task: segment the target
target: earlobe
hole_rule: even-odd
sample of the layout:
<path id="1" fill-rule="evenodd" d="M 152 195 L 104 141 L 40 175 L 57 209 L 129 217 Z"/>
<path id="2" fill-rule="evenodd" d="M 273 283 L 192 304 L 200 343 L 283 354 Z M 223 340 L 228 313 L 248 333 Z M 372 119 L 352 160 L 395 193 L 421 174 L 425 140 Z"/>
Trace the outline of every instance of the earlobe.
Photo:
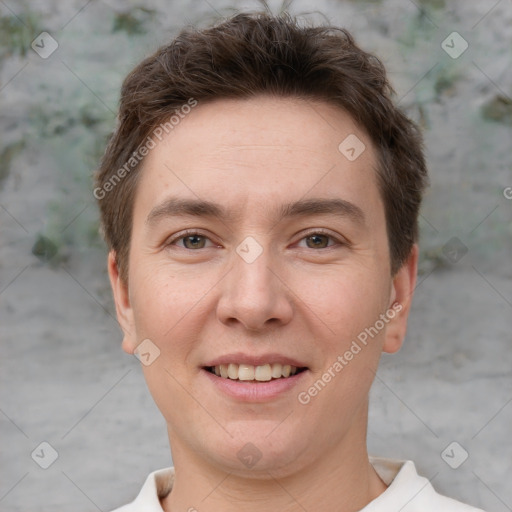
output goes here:
<path id="1" fill-rule="evenodd" d="M 408 258 L 393 278 L 392 288 L 390 298 L 390 304 L 389 316 L 393 316 L 387 327 L 383 348 L 383 351 L 387 353 L 395 353 L 401 348 L 407 329 L 407 323 L 415 287 L 416 283 L 418 258 L 419 250 L 418 245 L 414 244 Z"/>
<path id="2" fill-rule="evenodd" d="M 110 251 L 108 258 L 108 272 L 112 289 L 116 309 L 117 319 L 124 335 L 122 345 L 123 350 L 131 355 L 137 346 L 135 334 L 133 312 L 130 301 L 127 284 L 123 280 L 120 275 L 115 253 L 114 251 Z"/>

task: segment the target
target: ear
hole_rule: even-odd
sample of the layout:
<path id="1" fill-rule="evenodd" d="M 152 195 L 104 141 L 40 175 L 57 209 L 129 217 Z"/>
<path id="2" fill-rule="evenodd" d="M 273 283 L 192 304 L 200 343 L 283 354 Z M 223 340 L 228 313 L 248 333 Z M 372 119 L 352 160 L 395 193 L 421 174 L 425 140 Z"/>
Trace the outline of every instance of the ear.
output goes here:
<path id="1" fill-rule="evenodd" d="M 121 277 L 120 275 L 115 253 L 114 251 L 110 251 L 108 257 L 108 272 L 113 293 L 115 304 L 118 322 L 124 334 L 122 348 L 126 352 L 132 355 L 137 345 L 136 342 L 134 318 L 129 296 L 128 286 Z"/>
<path id="2" fill-rule="evenodd" d="M 408 258 L 393 278 L 389 306 L 390 310 L 394 311 L 395 315 L 390 321 L 387 326 L 383 348 L 383 351 L 389 353 L 396 353 L 401 347 L 406 333 L 408 317 L 416 283 L 419 248 L 415 243 Z"/>

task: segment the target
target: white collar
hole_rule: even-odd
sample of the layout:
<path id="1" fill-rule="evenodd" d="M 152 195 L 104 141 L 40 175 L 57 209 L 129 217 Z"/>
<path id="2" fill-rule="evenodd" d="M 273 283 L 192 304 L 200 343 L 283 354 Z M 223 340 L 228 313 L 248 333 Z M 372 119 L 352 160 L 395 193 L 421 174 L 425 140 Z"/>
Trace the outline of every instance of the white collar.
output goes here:
<path id="1" fill-rule="evenodd" d="M 377 457 L 369 457 L 370 462 L 379 476 L 388 487 L 384 492 L 359 512 L 379 512 L 399 509 L 403 512 L 415 512 L 424 511 L 428 509 L 458 512 L 483 512 L 436 493 L 429 480 L 424 477 L 418 475 L 414 463 L 410 461 L 395 460 Z M 172 489 L 175 474 L 174 467 L 169 467 L 150 473 L 137 497 L 133 502 L 112 512 L 163 512 L 160 502 Z"/>

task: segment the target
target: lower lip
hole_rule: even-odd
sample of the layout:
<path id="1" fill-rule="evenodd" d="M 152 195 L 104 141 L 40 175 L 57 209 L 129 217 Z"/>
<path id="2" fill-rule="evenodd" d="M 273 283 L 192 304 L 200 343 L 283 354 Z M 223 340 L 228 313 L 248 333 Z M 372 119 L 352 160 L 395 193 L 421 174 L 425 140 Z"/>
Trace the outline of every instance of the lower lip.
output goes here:
<path id="1" fill-rule="evenodd" d="M 285 378 L 274 379 L 270 381 L 253 383 L 254 382 L 233 380 L 228 378 L 223 378 L 211 373 L 203 368 L 201 371 L 210 381 L 220 391 L 231 397 L 242 401 L 257 402 L 264 402 L 274 399 L 292 389 L 304 378 L 308 371 L 306 370 L 292 376 Z"/>

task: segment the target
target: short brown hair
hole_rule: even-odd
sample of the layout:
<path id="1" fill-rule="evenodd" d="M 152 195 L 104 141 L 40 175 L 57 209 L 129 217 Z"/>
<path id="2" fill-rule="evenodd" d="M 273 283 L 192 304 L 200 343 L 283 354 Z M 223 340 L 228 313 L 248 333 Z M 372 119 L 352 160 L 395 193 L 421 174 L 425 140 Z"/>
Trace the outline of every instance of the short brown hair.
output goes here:
<path id="1" fill-rule="evenodd" d="M 394 92 L 387 79 L 384 67 L 378 58 L 360 49 L 346 30 L 332 26 L 302 27 L 296 18 L 286 13 L 275 16 L 265 13 L 240 13 L 214 26 L 202 30 L 186 28 L 169 44 L 160 48 L 152 55 L 141 62 L 125 79 L 121 91 L 118 126 L 111 138 L 96 175 L 95 196 L 99 199 L 102 231 L 109 248 L 114 251 L 122 278 L 126 281 L 135 191 L 140 163 L 132 160 L 133 171 L 125 165 L 135 155 L 142 161 L 138 150 L 151 133 L 175 111 L 193 99 L 199 103 L 216 99 L 249 98 L 262 94 L 318 100 L 343 108 L 370 137 L 377 151 L 378 161 L 377 178 L 380 193 L 384 202 L 392 275 L 403 265 L 418 237 L 418 215 L 423 192 L 428 181 L 421 136 L 415 124 L 394 105 L 392 98 Z"/>

